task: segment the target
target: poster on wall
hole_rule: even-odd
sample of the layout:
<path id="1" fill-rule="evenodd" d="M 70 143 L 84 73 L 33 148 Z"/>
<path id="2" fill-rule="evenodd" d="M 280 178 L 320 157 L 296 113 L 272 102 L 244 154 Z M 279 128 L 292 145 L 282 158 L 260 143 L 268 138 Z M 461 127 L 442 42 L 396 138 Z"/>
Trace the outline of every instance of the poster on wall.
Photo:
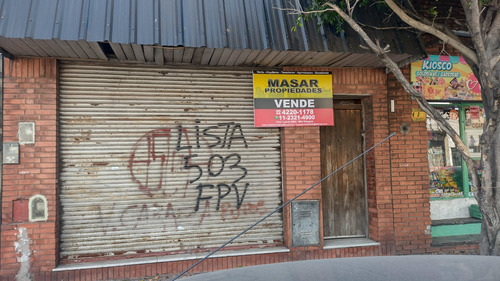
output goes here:
<path id="1" fill-rule="evenodd" d="M 411 65 L 411 80 L 413 87 L 422 93 L 427 100 L 456 100 L 481 101 L 481 88 L 477 79 L 470 68 L 465 61 L 463 57 L 455 56 L 448 56 L 430 55 L 427 59 L 414 62 Z"/>
<path id="2" fill-rule="evenodd" d="M 333 113 L 333 103 L 332 80 L 331 72 L 286 72 L 254 71 L 253 76 L 254 108 L 254 123 L 255 127 L 279 127 L 302 126 L 334 126 Z"/>

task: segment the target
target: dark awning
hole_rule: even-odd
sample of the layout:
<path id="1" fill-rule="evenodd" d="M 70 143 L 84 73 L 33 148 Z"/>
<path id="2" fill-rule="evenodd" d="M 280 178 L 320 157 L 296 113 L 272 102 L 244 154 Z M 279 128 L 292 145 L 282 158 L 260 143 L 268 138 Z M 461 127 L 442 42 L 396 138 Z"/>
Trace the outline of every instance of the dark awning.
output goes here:
<path id="1" fill-rule="evenodd" d="M 297 16 L 281 9 L 291 7 L 291 2 L 296 4 L 300 1 L 278 0 L 0 0 L 0 48 L 14 56 L 72 58 L 150 62 L 159 64 L 174 63 L 188 63 L 202 65 L 247 66 L 274 66 L 291 65 L 353 67 L 377 67 L 381 65 L 378 59 L 368 51 L 360 47 L 363 43 L 357 34 L 349 28 L 339 34 L 331 27 L 326 26 L 318 31 L 316 21 L 305 22 L 304 27 L 292 32 Z M 424 57 L 424 51 L 416 34 L 402 30 L 374 30 L 387 43 L 391 44 L 391 56 L 400 64 Z M 379 25 L 386 16 L 380 10 L 372 9 L 357 16 Z M 388 25 L 400 25 L 393 17 Z"/>

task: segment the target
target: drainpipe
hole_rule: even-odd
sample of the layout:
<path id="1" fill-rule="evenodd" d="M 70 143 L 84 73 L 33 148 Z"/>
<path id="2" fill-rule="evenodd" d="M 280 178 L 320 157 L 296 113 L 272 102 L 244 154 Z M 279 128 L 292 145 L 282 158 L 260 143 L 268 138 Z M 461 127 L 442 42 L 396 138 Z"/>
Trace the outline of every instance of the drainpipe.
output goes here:
<path id="1" fill-rule="evenodd" d="M 4 57 L 3 52 L 0 52 L 0 237 L 1 235 L 1 225 L 3 224 L 2 217 L 2 197 L 3 187 L 2 183 L 3 175 L 3 89 L 4 83 L 3 85 L 4 75 Z"/>
<path id="2" fill-rule="evenodd" d="M 0 53 L 0 226 L 3 222 L 2 221 L 2 196 L 3 188 L 2 184 L 3 174 L 3 89 L 4 83 L 3 85 L 4 75 L 4 57 L 3 53 Z"/>

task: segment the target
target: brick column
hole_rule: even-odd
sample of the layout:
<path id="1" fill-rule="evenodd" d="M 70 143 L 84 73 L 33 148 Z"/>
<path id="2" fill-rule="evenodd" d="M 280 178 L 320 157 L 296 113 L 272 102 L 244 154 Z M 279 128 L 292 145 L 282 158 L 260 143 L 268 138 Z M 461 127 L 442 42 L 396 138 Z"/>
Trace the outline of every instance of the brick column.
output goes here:
<path id="1" fill-rule="evenodd" d="M 57 264 L 58 251 L 57 182 L 57 88 L 58 65 L 56 59 L 18 58 L 14 60 L 5 59 L 4 72 L 3 137 L 4 142 L 18 142 L 18 122 L 35 122 L 35 143 L 20 145 L 20 164 L 3 165 L 2 191 L 1 240 L 1 267 L 0 276 L 12 276 L 17 274 L 22 270 L 28 269 L 31 274 L 52 270 Z M 47 221 L 29 222 L 28 217 L 28 204 L 30 197 L 36 195 L 42 195 L 48 200 L 48 217 Z M 29 245 L 29 250 L 24 249 L 16 251 L 16 245 L 22 244 L 27 241 Z M 20 256 L 30 259 L 28 263 L 21 261 Z M 28 234 L 23 238 L 19 238 L 20 233 Z"/>
<path id="2" fill-rule="evenodd" d="M 320 153 L 320 134 L 319 127 L 292 127 L 282 129 L 282 152 L 283 170 L 284 200 L 285 202 L 291 199 L 320 180 L 321 178 Z M 297 200 L 320 200 L 320 244 L 322 245 L 323 238 L 322 235 L 321 200 L 321 185 L 317 185 L 307 193 L 298 198 Z M 284 209 L 284 236 L 286 247 L 291 247 L 291 220 L 290 205 Z"/>
<path id="3" fill-rule="evenodd" d="M 430 230 L 426 229 L 431 226 L 430 211 L 429 178 L 429 172 L 427 156 L 427 131 L 425 122 L 413 122 L 411 116 L 412 108 L 419 108 L 416 102 L 412 100 L 391 74 L 388 81 L 389 98 L 395 101 L 395 112 L 390 114 L 390 121 L 391 131 L 400 131 L 400 127 L 404 122 L 410 126 L 410 132 L 405 135 L 398 133 L 391 141 L 391 155 L 392 169 L 391 173 L 393 190 L 394 218 L 394 225 L 396 236 L 396 254 L 418 254 L 425 253 L 430 246 L 431 240 Z M 402 70 L 409 77 L 409 66 Z"/>

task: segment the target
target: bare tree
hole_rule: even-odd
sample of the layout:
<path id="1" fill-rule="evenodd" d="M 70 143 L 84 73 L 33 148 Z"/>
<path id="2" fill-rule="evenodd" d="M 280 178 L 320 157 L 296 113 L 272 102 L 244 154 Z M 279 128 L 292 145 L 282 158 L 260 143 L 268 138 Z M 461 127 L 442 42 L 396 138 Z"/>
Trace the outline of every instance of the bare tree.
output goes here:
<path id="1" fill-rule="evenodd" d="M 356 21 L 354 14 L 360 4 L 368 4 L 376 1 L 362 0 L 347 0 L 327 1 L 315 0 L 317 10 L 304 11 L 298 9 L 294 10 L 302 15 L 315 15 L 329 13 L 337 15 L 363 38 L 369 49 L 375 53 L 401 84 L 407 93 L 411 95 L 426 114 L 436 121 L 439 126 L 454 142 L 467 166 L 472 187 L 483 217 L 480 245 L 480 253 L 484 255 L 500 255 L 500 194 L 497 190 L 500 179 L 500 158 L 496 155 L 500 153 L 500 39 L 500 0 L 462 0 L 449 8 L 463 10 L 464 18 L 461 23 L 467 28 L 471 38 L 472 43 L 465 43 L 454 33 L 451 25 L 440 23 L 432 17 L 419 14 L 410 1 L 382 0 L 403 22 L 415 30 L 432 35 L 459 51 L 465 58 L 472 69 L 481 86 L 481 93 L 486 119 L 480 140 L 482 172 L 480 176 L 466 146 L 457 133 L 441 115 L 436 109 L 431 106 L 420 92 L 415 90 L 396 64 L 389 58 L 390 46 L 382 46 L 376 38 L 371 38 L 365 31 L 366 27 Z M 456 25 L 461 19 L 450 22 Z"/>

